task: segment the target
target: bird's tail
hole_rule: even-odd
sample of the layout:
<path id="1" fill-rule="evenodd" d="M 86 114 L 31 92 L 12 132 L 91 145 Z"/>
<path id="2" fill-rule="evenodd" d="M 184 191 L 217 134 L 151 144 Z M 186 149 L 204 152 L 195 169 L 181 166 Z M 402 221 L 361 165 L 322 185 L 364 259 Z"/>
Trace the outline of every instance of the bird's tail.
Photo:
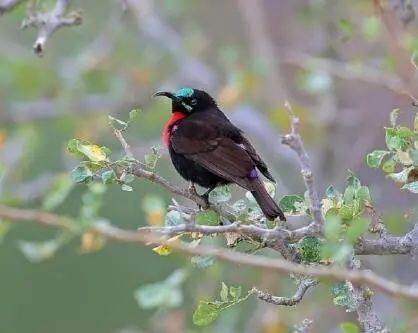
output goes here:
<path id="1" fill-rule="evenodd" d="M 257 178 L 252 182 L 253 188 L 251 192 L 261 209 L 264 214 L 269 220 L 273 220 L 279 217 L 281 221 L 286 221 L 286 219 L 283 212 L 278 206 L 271 196 L 270 196 L 261 180 Z"/>

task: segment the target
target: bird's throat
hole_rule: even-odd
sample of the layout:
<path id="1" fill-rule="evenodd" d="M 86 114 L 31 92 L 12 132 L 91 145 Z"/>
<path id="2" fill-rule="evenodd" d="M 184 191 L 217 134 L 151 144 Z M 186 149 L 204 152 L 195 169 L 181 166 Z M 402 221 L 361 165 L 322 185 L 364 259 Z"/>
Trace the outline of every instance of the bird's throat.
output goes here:
<path id="1" fill-rule="evenodd" d="M 172 115 L 163 128 L 162 135 L 162 140 L 165 147 L 168 148 L 169 146 L 171 132 L 173 125 L 182 119 L 186 117 L 184 113 L 180 112 L 173 112 Z"/>

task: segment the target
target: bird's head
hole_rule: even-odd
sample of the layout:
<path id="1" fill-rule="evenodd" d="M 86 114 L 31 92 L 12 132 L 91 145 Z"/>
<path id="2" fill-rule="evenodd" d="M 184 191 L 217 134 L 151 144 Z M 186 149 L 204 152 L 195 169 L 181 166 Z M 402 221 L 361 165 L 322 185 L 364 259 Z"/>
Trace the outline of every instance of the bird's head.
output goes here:
<path id="1" fill-rule="evenodd" d="M 187 115 L 197 112 L 204 111 L 210 108 L 216 107 L 216 102 L 209 94 L 202 90 L 194 89 L 186 87 L 180 89 L 175 92 L 169 92 L 163 91 L 155 93 L 153 97 L 162 96 L 169 97 L 172 101 L 172 112 L 180 112 Z"/>

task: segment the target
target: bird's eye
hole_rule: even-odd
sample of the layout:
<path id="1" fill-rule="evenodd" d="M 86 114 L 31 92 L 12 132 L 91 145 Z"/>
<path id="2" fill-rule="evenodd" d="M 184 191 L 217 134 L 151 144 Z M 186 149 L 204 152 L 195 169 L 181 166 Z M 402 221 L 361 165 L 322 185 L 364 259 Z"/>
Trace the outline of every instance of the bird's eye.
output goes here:
<path id="1" fill-rule="evenodd" d="M 190 102 L 191 105 L 196 105 L 197 103 L 197 99 L 192 99 Z"/>

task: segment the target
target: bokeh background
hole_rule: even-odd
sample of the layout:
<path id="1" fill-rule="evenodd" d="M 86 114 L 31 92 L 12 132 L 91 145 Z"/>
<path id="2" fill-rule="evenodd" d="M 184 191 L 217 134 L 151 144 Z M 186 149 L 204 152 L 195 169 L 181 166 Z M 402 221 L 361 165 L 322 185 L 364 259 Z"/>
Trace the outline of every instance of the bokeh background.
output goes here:
<path id="1" fill-rule="evenodd" d="M 52 37 L 42 59 L 33 54 L 31 46 L 36 36 L 36 30 L 18 30 L 25 13 L 24 5 L 0 17 L 0 198 L 1 202 L 26 207 L 43 207 L 53 186 L 64 179 L 78 162 L 65 151 L 68 140 L 75 137 L 111 147 L 116 157 L 122 153 L 108 125 L 108 114 L 125 119 L 132 108 L 141 108 L 140 118 L 129 128 L 128 137 L 136 156 L 141 157 L 160 143 L 160 131 L 169 114 L 169 102 L 150 98 L 156 90 L 189 86 L 205 89 L 217 98 L 222 109 L 252 140 L 279 179 L 278 194 L 304 192 L 303 184 L 293 153 L 280 143 L 280 135 L 286 133 L 289 125 L 284 105 L 288 99 L 301 120 L 301 133 L 311 157 L 321 194 L 330 183 L 342 189 L 349 169 L 371 188 L 376 207 L 393 233 L 409 231 L 416 201 L 412 194 L 403 192 L 381 172 L 367 168 L 363 157 L 373 149 L 384 148 L 384 127 L 393 108 L 400 108 L 400 121 L 410 125 L 415 110 L 406 92 L 414 93 L 416 73 L 408 58 L 418 49 L 418 23 L 407 8 L 396 6 L 396 1 L 389 1 L 393 13 L 394 31 L 388 31 L 372 1 L 296 0 L 122 0 L 73 1 L 72 8 L 82 7 L 84 20 L 81 26 L 61 29 Z M 355 315 L 334 306 L 327 285 L 314 288 L 296 308 L 283 308 L 252 300 L 226 311 L 214 325 L 204 329 L 192 325 L 191 316 L 198 299 L 216 297 L 221 281 L 246 288 L 256 285 L 279 295 L 290 295 L 295 287 L 289 279 L 270 273 L 218 262 L 206 270 L 190 268 L 190 259 L 180 255 L 157 256 L 150 248 L 109 244 L 95 252 L 77 239 L 61 248 L 49 259 L 34 264 L 22 254 L 19 241 L 41 241 L 53 238 L 56 232 L 29 225 L 10 225 L 3 221 L 0 228 L 3 236 L 0 251 L 0 332 L 24 333 L 67 332 L 127 333 L 146 332 L 288 332 L 305 318 L 314 320 L 313 332 L 339 332 L 338 323 L 355 319 Z M 123 192 L 116 186 L 107 188 L 100 210 L 101 216 L 124 228 L 163 223 L 164 211 L 149 211 L 148 203 L 162 202 L 163 208 L 172 198 L 156 186 L 143 181 L 135 181 L 133 193 Z M 163 280 L 176 269 L 185 269 L 188 277 L 181 286 L 184 299 L 177 308 L 141 310 L 133 292 L 142 285 Z M 417 308 L 376 294 L 374 308 L 395 332 L 418 332 Z M 397 281 L 409 284 L 418 274 L 418 264 L 408 257 L 386 257 L 364 259 L 365 266 Z M 66 199 L 54 209 L 58 213 L 77 216 L 87 189 L 82 185 L 69 187 Z M 184 184 L 174 171 L 164 152 L 157 171 L 175 183 Z M 41 6 L 50 7 L 54 1 L 39 1 Z"/>

